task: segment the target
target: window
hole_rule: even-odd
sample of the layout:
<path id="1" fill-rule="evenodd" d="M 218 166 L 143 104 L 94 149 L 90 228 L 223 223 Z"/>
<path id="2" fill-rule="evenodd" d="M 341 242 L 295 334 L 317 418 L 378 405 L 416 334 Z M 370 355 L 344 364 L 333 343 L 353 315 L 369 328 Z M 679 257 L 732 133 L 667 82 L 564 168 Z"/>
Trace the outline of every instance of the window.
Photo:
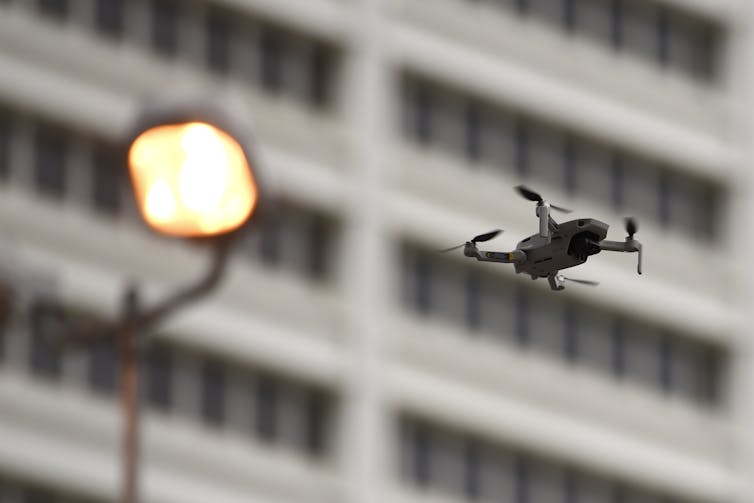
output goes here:
<path id="1" fill-rule="evenodd" d="M 278 389 L 277 384 L 272 378 L 265 376 L 259 376 L 255 389 L 255 430 L 258 437 L 263 440 L 268 441 L 274 441 L 277 435 L 278 405 Z"/>
<path id="2" fill-rule="evenodd" d="M 225 421 L 225 394 L 226 382 L 224 369 L 220 363 L 214 361 L 206 360 L 202 368 L 201 401 L 201 408 L 202 416 L 206 424 L 213 426 L 219 426 Z"/>
<path id="3" fill-rule="evenodd" d="M 7 180 L 10 176 L 11 148 L 11 143 L 12 123 L 9 114 L 0 111 L 0 182 Z"/>
<path id="4" fill-rule="evenodd" d="M 206 54 L 208 67 L 212 70 L 222 74 L 228 73 L 231 64 L 232 48 L 232 42 L 234 34 L 234 28 L 229 14 L 217 8 L 210 6 L 207 13 L 206 24 L 207 37 L 206 38 L 207 43 Z"/>
<path id="5" fill-rule="evenodd" d="M 612 6 L 615 0 L 576 0 L 575 11 L 575 26 L 577 31 L 593 38 L 606 44 L 611 44 L 614 42 L 615 34 L 614 14 Z"/>
<path id="6" fill-rule="evenodd" d="M 147 352 L 145 356 L 146 373 L 145 374 L 146 379 L 144 384 L 145 394 L 148 403 L 156 408 L 164 411 L 170 409 L 172 402 L 171 384 L 172 372 L 172 358 L 170 353 L 166 348 L 159 346 L 153 346 Z M 214 386 L 216 389 L 207 390 L 207 395 L 213 395 L 222 394 L 222 390 L 217 390 L 223 386 L 216 383 L 210 383 L 206 385 L 209 388 Z M 207 406 L 212 409 L 219 409 L 222 405 L 210 404 Z M 217 398 L 206 397 L 207 401 L 217 400 Z M 215 418 L 215 412 L 210 413 L 210 415 Z M 216 376 L 210 376 L 209 379 L 216 379 Z"/>
<path id="7" fill-rule="evenodd" d="M 261 60 L 260 76 L 262 87 L 266 90 L 272 92 L 278 92 L 282 90 L 283 86 L 283 61 L 285 54 L 284 38 L 280 32 L 270 27 L 265 27 L 262 27 L 260 38 Z"/>
<path id="8" fill-rule="evenodd" d="M 167 56 L 175 56 L 178 50 L 179 14 L 177 3 L 173 0 L 152 0 L 151 35 L 152 46 L 157 52 Z"/>
<path id="9" fill-rule="evenodd" d="M 99 143 L 93 148 L 92 171 L 92 202 L 96 211 L 109 215 L 116 215 L 120 212 L 122 204 L 122 197 L 121 193 L 124 183 L 126 183 L 122 157 L 114 146 Z"/>
<path id="10" fill-rule="evenodd" d="M 331 225 L 324 217 L 318 216 L 312 216 L 309 220 L 309 226 L 308 230 L 309 238 L 309 253 L 307 254 L 308 264 L 307 268 L 310 276 L 314 279 L 319 280 L 323 279 L 327 276 L 329 269 L 331 229 Z"/>
<path id="11" fill-rule="evenodd" d="M 478 161 L 481 156 L 481 142 L 482 116 L 479 106 L 474 103 L 467 103 L 465 109 L 465 150 L 467 158 L 473 161 Z"/>
<path id="12" fill-rule="evenodd" d="M 91 347 L 88 378 L 91 388 L 96 391 L 105 394 L 113 394 L 117 386 L 117 380 L 118 357 L 116 344 L 116 340 L 108 340 L 99 342 Z"/>
<path id="13" fill-rule="evenodd" d="M 541 124 L 531 124 L 529 130 L 529 157 L 526 175 L 538 180 L 543 180 L 554 186 L 560 186 L 565 175 L 565 162 L 564 153 L 565 139 L 562 133 L 554 128 Z"/>
<path id="14" fill-rule="evenodd" d="M 314 106 L 322 107 L 328 104 L 330 100 L 330 89 L 332 85 L 333 57 L 333 50 L 320 44 L 316 44 L 310 49 L 309 62 L 310 67 L 308 73 L 310 77 L 309 90 L 309 95 L 310 101 Z"/>
<path id="15" fill-rule="evenodd" d="M 461 432 L 442 429 L 414 419 L 403 419 L 400 425 L 399 450 L 404 481 L 419 488 L 426 488 L 448 496 L 440 499 L 456 499 L 460 497 L 470 501 L 528 503 L 656 503 L 669 501 L 657 495 L 629 487 L 528 453 L 477 438 L 469 438 Z"/>
<path id="16" fill-rule="evenodd" d="M 318 456 L 322 455 L 325 449 L 326 441 L 326 403 L 327 399 L 322 393 L 311 391 L 306 395 L 304 412 L 305 422 L 304 449 L 313 456 Z"/>
<path id="17" fill-rule="evenodd" d="M 35 141 L 35 183 L 37 191 L 44 195 L 59 199 L 63 197 L 66 187 L 66 172 L 67 140 L 61 130 L 45 127 L 41 127 L 36 130 Z"/>
<path id="18" fill-rule="evenodd" d="M 99 32 L 114 38 L 120 38 L 123 34 L 124 30 L 125 8 L 125 0 L 96 0 L 95 9 L 95 26 Z"/>
<path id="19" fill-rule="evenodd" d="M 59 378 L 61 373 L 61 353 L 52 346 L 52 340 L 61 335 L 64 328 L 64 312 L 60 305 L 49 299 L 37 299 L 31 307 L 30 316 L 31 339 L 30 356 L 30 365 L 32 373 L 38 376 L 54 379 Z"/>
<path id="20" fill-rule="evenodd" d="M 69 9 L 68 0 L 37 0 L 37 5 L 40 12 L 45 15 L 58 19 L 63 19 L 67 17 Z"/>

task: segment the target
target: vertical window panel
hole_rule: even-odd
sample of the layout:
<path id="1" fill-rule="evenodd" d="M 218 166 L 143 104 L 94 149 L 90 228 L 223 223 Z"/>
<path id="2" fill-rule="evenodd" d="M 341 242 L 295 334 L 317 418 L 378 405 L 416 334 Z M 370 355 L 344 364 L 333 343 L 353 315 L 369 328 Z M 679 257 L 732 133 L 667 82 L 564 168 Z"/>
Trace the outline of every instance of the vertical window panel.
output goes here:
<path id="1" fill-rule="evenodd" d="M 0 110 L 0 183 L 1 183 L 9 178 L 11 170 L 10 164 L 11 160 L 11 138 L 13 123 L 11 115 Z"/>
<path id="2" fill-rule="evenodd" d="M 532 314 L 529 318 L 529 346 L 546 354 L 563 357 L 565 345 L 565 323 L 566 319 L 564 306 L 562 302 L 554 301 L 547 297 L 539 295 L 529 295 L 529 309 Z"/>
<path id="3" fill-rule="evenodd" d="M 95 7 L 95 27 L 101 33 L 114 38 L 119 38 L 123 36 L 125 21 L 125 0 L 96 0 Z"/>
<path id="4" fill-rule="evenodd" d="M 612 43 L 612 34 L 613 28 L 611 0 L 575 0 L 575 25 L 577 31 L 606 44 Z"/>
<path id="5" fill-rule="evenodd" d="M 658 189 L 660 182 L 660 172 L 658 168 L 636 159 L 623 159 L 623 177 L 624 181 L 623 188 L 623 209 L 627 214 L 636 216 L 640 221 L 645 219 L 654 221 L 658 220 L 660 213 L 660 199 Z"/>
<path id="6" fill-rule="evenodd" d="M 38 299 L 33 304 L 29 314 L 30 318 L 31 340 L 29 358 L 30 367 L 33 374 L 39 376 L 51 379 L 57 379 L 61 376 L 62 360 L 60 352 L 52 346 L 51 341 L 61 334 L 64 326 L 64 312 L 59 304 L 49 299 Z"/>
<path id="7" fill-rule="evenodd" d="M 118 385 L 117 378 L 118 374 L 117 370 L 118 366 L 117 348 L 114 340 L 107 340 L 98 343 L 91 347 L 88 375 L 88 380 L 91 388 L 95 391 L 103 394 L 110 395 L 114 393 Z"/>
<path id="8" fill-rule="evenodd" d="M 465 133 L 464 129 L 465 121 L 465 107 L 462 99 L 456 95 L 448 92 L 435 93 L 435 99 L 433 105 L 433 124 L 432 128 L 433 134 L 433 143 L 443 148 L 456 155 L 462 155 L 465 149 Z"/>
<path id="9" fill-rule="evenodd" d="M 205 22 L 206 36 L 206 55 L 207 65 L 211 70 L 221 74 L 226 74 L 230 71 L 231 59 L 232 40 L 234 35 L 234 26 L 230 17 L 230 14 L 214 6 L 210 6 L 207 11 Z"/>
<path id="10" fill-rule="evenodd" d="M 270 92 L 280 92 L 283 88 L 283 67 L 285 55 L 285 43 L 282 34 L 274 28 L 263 26 L 260 35 L 260 54 L 261 58 L 260 67 L 260 74 L 261 84 L 264 89 Z"/>
<path id="11" fill-rule="evenodd" d="M 565 171 L 564 144 L 564 137 L 560 132 L 546 125 L 531 125 L 529 137 L 529 161 L 527 174 L 536 180 L 540 180 L 555 186 L 560 186 L 563 179 Z"/>
<path id="12" fill-rule="evenodd" d="M 166 56 L 175 56 L 178 50 L 179 36 L 179 16 L 180 12 L 177 4 L 175 0 L 151 0 L 151 38 L 152 46 L 157 52 Z"/>
<path id="13" fill-rule="evenodd" d="M 325 107 L 330 101 L 331 89 L 333 85 L 333 50 L 320 44 L 316 44 L 310 49 L 309 56 L 309 101 L 314 105 L 318 107 Z"/>
<path id="14" fill-rule="evenodd" d="M 652 60 L 659 60 L 660 42 L 660 11 L 656 5 L 646 2 L 645 1 L 623 1 L 623 25 L 624 47 L 629 51 L 642 57 Z"/>
<path id="15" fill-rule="evenodd" d="M 464 473 L 464 444 L 459 436 L 435 430 L 432 437 L 432 457 L 430 478 L 433 482 L 433 486 L 450 494 L 463 495 L 465 486 Z"/>
<path id="16" fill-rule="evenodd" d="M 152 346 L 146 354 L 145 360 L 146 370 L 144 387 L 147 401 L 152 406 L 161 410 L 166 410 L 170 408 L 172 404 L 172 388 L 171 386 L 173 365 L 171 354 L 166 348 L 159 346 Z"/>
<path id="17" fill-rule="evenodd" d="M 480 113 L 480 156 L 484 162 L 496 167 L 500 167 L 507 172 L 512 172 L 516 164 L 516 139 L 515 122 L 509 114 L 498 114 L 482 109 Z"/>
<path id="18" fill-rule="evenodd" d="M 219 362 L 206 360 L 202 368 L 201 385 L 201 411 L 204 422 L 209 425 L 218 427 L 225 421 L 225 402 L 226 380 L 225 370 Z"/>
<path id="19" fill-rule="evenodd" d="M 272 378 L 265 376 L 259 376 L 255 388 L 255 430 L 258 437 L 263 440 L 270 442 L 275 440 L 278 435 L 278 426 L 279 392 L 277 384 Z"/>
<path id="20" fill-rule="evenodd" d="M 98 142 L 94 147 L 92 154 L 92 202 L 95 210 L 111 216 L 119 213 L 122 205 L 122 188 L 127 181 L 125 171 L 123 167 L 124 162 L 120 153 L 116 147 Z"/>
<path id="21" fill-rule="evenodd" d="M 58 199 L 62 198 L 66 189 L 66 169 L 68 149 L 67 139 L 61 130 L 48 127 L 40 127 L 36 129 L 35 140 L 35 183 L 37 191 L 44 195 Z"/>
<path id="22" fill-rule="evenodd" d="M 466 319 L 465 312 L 466 306 L 465 295 L 466 279 L 463 268 L 456 267 L 444 261 L 440 260 L 435 263 L 433 270 L 431 288 L 431 298 L 432 312 L 437 314 L 459 325 L 463 325 Z"/>
<path id="23" fill-rule="evenodd" d="M 662 368 L 661 337 L 657 332 L 645 327 L 635 325 L 626 327 L 624 343 L 625 347 L 626 376 L 632 380 L 657 390 L 662 384 Z"/>
<path id="24" fill-rule="evenodd" d="M 39 11 L 43 14 L 59 20 L 65 19 L 68 16 L 70 7 L 67 0 L 37 0 L 37 6 Z"/>
<path id="25" fill-rule="evenodd" d="M 604 147 L 594 144 L 584 144 L 580 150 L 575 169 L 576 187 L 576 192 L 584 195 L 595 201 L 604 205 L 612 206 L 612 192 L 613 188 L 612 171 L 612 154 Z"/>

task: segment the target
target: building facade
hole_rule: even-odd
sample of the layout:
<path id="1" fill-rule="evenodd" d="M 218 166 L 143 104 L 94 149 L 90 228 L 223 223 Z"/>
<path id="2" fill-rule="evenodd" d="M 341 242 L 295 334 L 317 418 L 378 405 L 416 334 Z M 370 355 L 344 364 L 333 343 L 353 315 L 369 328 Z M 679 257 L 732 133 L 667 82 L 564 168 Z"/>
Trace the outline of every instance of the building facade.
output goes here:
<path id="1" fill-rule="evenodd" d="M 738 0 L 0 0 L 0 273 L 15 295 L 0 347 L 0 502 L 116 502 L 118 489 L 117 357 L 112 343 L 56 352 L 45 336 L 65 322 L 91 323 L 116 317 L 125 287 L 136 282 L 148 302 L 199 275 L 208 257 L 202 246 L 157 237 L 140 223 L 119 153 L 119 143 L 144 95 L 202 90 L 234 96 L 253 119 L 265 185 L 278 211 L 263 215 L 244 231 L 222 289 L 139 340 L 142 374 L 142 500 L 152 502 L 277 502 L 746 503 L 754 500 L 753 343 L 749 341 L 748 215 L 754 215 L 754 181 L 746 165 L 752 157 L 754 7 Z M 532 186 L 555 202 L 611 223 L 609 239 L 624 239 L 623 216 L 636 216 L 645 250 L 645 275 L 637 277 L 633 255 L 599 254 L 570 275 L 602 282 L 596 289 L 572 285 L 562 293 L 500 267 L 434 251 L 499 226 L 507 231 L 488 247 L 508 250 L 537 227 L 532 205 L 511 190 L 519 182 Z"/>

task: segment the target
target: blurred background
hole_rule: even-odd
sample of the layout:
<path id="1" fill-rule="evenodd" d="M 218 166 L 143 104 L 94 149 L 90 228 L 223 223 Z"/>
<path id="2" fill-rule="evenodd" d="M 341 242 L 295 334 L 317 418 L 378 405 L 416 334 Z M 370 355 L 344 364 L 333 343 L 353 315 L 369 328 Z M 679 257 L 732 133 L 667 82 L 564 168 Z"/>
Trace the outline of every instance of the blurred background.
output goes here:
<path id="1" fill-rule="evenodd" d="M 141 495 L 144 502 L 274 502 L 749 503 L 754 501 L 754 379 L 748 290 L 754 186 L 750 173 L 754 6 L 739 0 L 0 0 L 0 280 L 11 306 L 0 341 L 0 503 L 115 502 L 119 485 L 119 420 L 116 352 L 112 342 L 60 353 L 46 344 L 46 332 L 62 320 L 109 320 L 117 316 L 123 289 L 136 281 L 149 301 L 200 275 L 208 256 L 200 245 L 159 237 L 145 227 L 138 214 L 118 146 L 143 95 L 193 89 L 234 96 L 253 123 L 265 193 L 279 208 L 248 224 L 220 291 L 139 340 L 142 387 Z M 608 239 L 624 239 L 623 216 L 636 216 L 645 252 L 644 276 L 635 275 L 635 255 L 602 253 L 568 275 L 602 282 L 597 289 L 571 284 L 562 293 L 513 273 L 513 267 L 470 261 L 459 251 L 441 255 L 435 252 L 497 227 L 507 231 L 482 249 L 507 250 L 538 229 L 533 206 L 511 189 L 520 182 L 540 191 L 551 201 L 612 224 Z"/>

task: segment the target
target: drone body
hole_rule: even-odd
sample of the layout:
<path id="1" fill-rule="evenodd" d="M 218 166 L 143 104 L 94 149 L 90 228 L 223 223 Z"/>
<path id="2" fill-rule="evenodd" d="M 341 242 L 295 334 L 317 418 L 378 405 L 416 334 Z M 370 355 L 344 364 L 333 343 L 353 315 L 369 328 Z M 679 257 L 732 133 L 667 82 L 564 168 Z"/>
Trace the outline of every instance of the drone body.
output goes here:
<path id="1" fill-rule="evenodd" d="M 463 245 L 465 255 L 481 261 L 508 263 L 514 264 L 516 273 L 528 274 L 532 279 L 547 278 L 552 290 L 563 290 L 565 280 L 596 286 L 598 282 L 570 279 L 560 274 L 561 270 L 580 265 L 586 262 L 589 256 L 597 254 L 602 251 L 639 252 L 637 271 L 641 275 L 642 244 L 633 238 L 637 228 L 635 221 L 631 218 L 626 219 L 627 238 L 623 242 L 606 240 L 608 224 L 592 218 L 577 219 L 558 224 L 550 215 L 550 209 L 566 212 L 570 211 L 548 203 L 536 193 L 522 186 L 515 187 L 523 197 L 537 203 L 537 214 L 539 221 L 539 232 L 520 241 L 513 252 L 478 251 L 477 243 L 490 240 L 499 234 L 499 230 L 477 236 L 464 244 L 444 251 L 450 251 Z"/>

